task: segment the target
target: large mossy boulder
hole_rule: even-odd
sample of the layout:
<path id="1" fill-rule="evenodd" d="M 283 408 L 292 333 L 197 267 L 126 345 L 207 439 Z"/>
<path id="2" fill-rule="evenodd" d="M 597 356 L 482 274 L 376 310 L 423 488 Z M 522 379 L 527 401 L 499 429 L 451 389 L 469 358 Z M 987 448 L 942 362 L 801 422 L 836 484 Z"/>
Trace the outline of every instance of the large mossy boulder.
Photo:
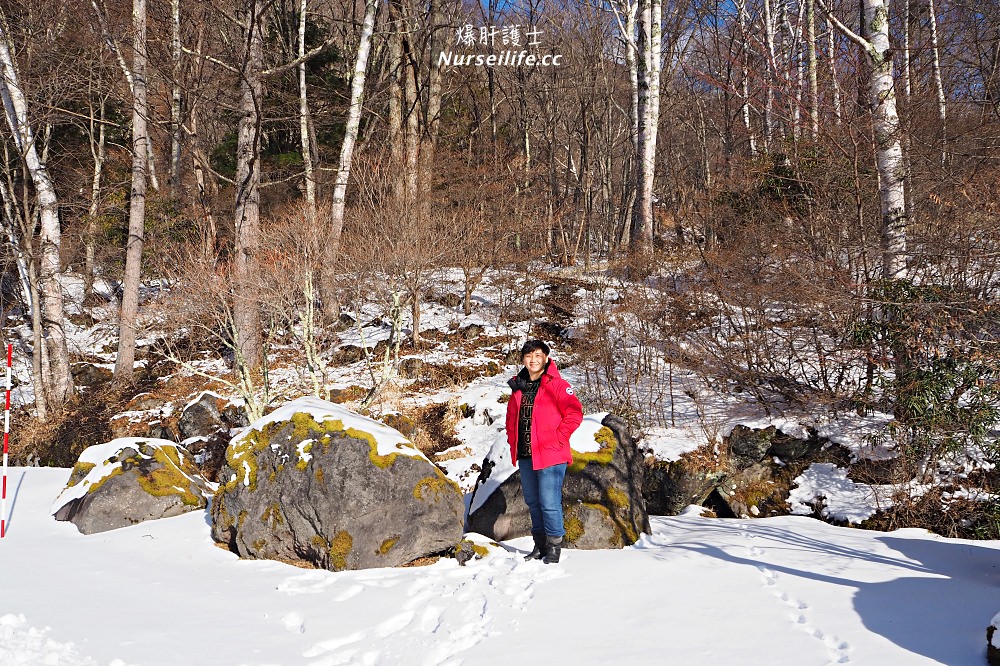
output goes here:
<path id="1" fill-rule="evenodd" d="M 56 520 L 73 522 L 83 534 L 91 534 L 136 524 L 144 521 L 179 515 L 191 511 L 205 508 L 211 490 L 208 483 L 200 476 L 192 458 L 185 449 L 170 441 L 157 439 L 119 438 L 104 444 L 89 447 L 80 456 L 63 491 L 52 506 Z"/>
<path id="2" fill-rule="evenodd" d="M 212 504 L 212 537 L 244 558 L 271 559 L 334 570 L 397 566 L 453 548 L 462 540 L 463 496 L 461 490 L 404 437 L 391 427 L 357 414 L 337 404 L 311 398 L 299 398 L 250 425 L 246 431 L 231 441 L 219 478 L 222 483 Z"/>
<path id="3" fill-rule="evenodd" d="M 563 492 L 565 543 L 567 547 L 585 549 L 620 548 L 635 543 L 641 533 L 649 531 L 649 522 L 642 494 L 642 456 L 635 445 L 624 422 L 615 415 L 586 416 L 583 424 L 571 439 L 574 463 L 567 469 Z M 531 531 L 530 517 L 522 496 L 519 475 L 511 463 L 508 445 L 504 436 L 491 449 L 483 466 L 493 464 L 495 477 L 478 490 L 468 520 L 469 530 L 500 540 L 529 535 Z"/>

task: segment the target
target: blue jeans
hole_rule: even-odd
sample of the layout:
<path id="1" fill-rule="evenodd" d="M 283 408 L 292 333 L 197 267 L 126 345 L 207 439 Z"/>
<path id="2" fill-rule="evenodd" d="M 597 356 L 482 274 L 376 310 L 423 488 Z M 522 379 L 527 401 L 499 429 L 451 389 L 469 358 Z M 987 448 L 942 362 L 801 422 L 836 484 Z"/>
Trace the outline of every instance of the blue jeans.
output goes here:
<path id="1" fill-rule="evenodd" d="M 567 467 L 565 463 L 534 471 L 531 459 L 523 459 L 518 461 L 523 496 L 530 513 L 533 535 L 545 535 L 555 537 L 563 537 L 565 533 L 563 518 L 562 497 L 563 483 Z"/>

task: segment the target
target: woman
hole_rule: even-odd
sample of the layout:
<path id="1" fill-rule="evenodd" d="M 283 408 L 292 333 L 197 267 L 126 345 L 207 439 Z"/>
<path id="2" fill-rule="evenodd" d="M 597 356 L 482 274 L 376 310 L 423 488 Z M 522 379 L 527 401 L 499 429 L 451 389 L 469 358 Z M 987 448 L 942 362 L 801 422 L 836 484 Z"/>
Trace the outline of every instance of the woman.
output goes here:
<path id="1" fill-rule="evenodd" d="M 506 431 L 512 459 L 519 469 L 523 495 L 531 517 L 534 548 L 525 560 L 540 559 L 547 563 L 559 562 L 564 532 L 562 505 L 562 488 L 567 467 L 572 461 L 569 439 L 583 420 L 582 406 L 569 383 L 561 378 L 555 364 L 548 358 L 549 348 L 542 340 L 528 340 L 521 349 L 524 368 L 508 382 L 513 392 L 507 406 Z"/>

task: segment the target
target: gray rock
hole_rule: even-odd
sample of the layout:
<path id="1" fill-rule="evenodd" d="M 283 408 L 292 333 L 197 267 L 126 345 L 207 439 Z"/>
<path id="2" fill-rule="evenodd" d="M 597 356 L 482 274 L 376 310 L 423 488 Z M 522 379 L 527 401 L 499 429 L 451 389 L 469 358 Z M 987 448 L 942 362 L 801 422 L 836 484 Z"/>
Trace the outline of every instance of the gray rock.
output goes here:
<path id="1" fill-rule="evenodd" d="M 57 501 L 56 520 L 73 522 L 83 534 L 91 534 L 136 524 L 144 521 L 174 516 L 205 508 L 208 485 L 199 475 L 191 457 L 185 450 L 172 442 L 163 440 L 123 438 L 88 448 L 81 455 L 64 490 Z"/>
<path id="2" fill-rule="evenodd" d="M 398 371 L 400 377 L 410 379 L 418 378 L 422 373 L 426 363 L 420 357 L 407 357 L 400 360 Z"/>
<path id="3" fill-rule="evenodd" d="M 185 407 L 178 421 L 178 428 L 183 439 L 195 437 L 206 437 L 226 427 L 220 411 L 221 404 L 225 401 L 219 396 L 206 390 L 196 400 Z"/>
<path id="4" fill-rule="evenodd" d="M 178 421 L 177 426 L 182 439 L 186 439 L 194 437 L 211 437 L 220 432 L 227 432 L 231 428 L 247 426 L 248 422 L 244 410 L 227 399 L 209 391 L 204 391 L 197 400 L 187 405 L 184 409 Z"/>
<path id="5" fill-rule="evenodd" d="M 305 397 L 285 407 L 289 418 L 255 426 L 229 445 L 220 478 L 223 482 L 212 504 L 212 537 L 244 558 L 272 559 L 334 570 L 397 566 L 456 547 L 462 538 L 463 495 L 457 485 L 407 443 L 397 447 L 398 453 L 379 454 L 379 440 L 405 441 L 397 431 L 334 404 Z M 313 418 L 318 405 L 326 416 L 321 424 Z"/>
<path id="6" fill-rule="evenodd" d="M 85 362 L 81 362 L 72 364 L 71 371 L 74 382 L 79 385 L 92 387 L 110 382 L 113 378 L 113 374 L 111 370 Z"/>
<path id="7" fill-rule="evenodd" d="M 818 438 L 813 431 L 807 439 L 801 440 L 770 427 L 761 430 L 737 425 L 718 452 L 706 446 L 694 452 L 685 454 L 676 461 L 655 461 L 646 468 L 644 487 L 648 511 L 655 515 L 675 515 L 691 504 L 709 506 L 721 517 L 730 517 L 783 515 L 788 513 L 787 496 L 792 480 L 812 462 L 836 462 L 843 465 L 849 464 L 850 455 L 847 449 Z"/>
<path id="8" fill-rule="evenodd" d="M 155 422 L 148 425 L 148 437 L 155 439 L 161 439 L 169 441 L 175 441 L 176 436 L 168 426 L 161 422 Z"/>
<path id="9" fill-rule="evenodd" d="M 752 465 L 763 460 L 772 444 L 777 429 L 773 426 L 763 429 L 754 429 L 741 425 L 736 425 L 731 433 L 724 441 L 728 446 L 731 455 L 737 467 L 744 467 Z"/>
<path id="10" fill-rule="evenodd" d="M 780 431 L 776 432 L 767 453 L 768 456 L 777 457 L 785 463 L 797 461 L 806 458 L 815 458 L 828 442 L 820 439 L 814 429 L 810 428 L 808 439 L 799 439 L 786 434 Z"/>
<path id="11" fill-rule="evenodd" d="M 483 326 L 478 324 L 473 323 L 459 329 L 458 334 L 462 339 L 469 340 L 477 338 L 483 334 L 485 330 Z"/>
<path id="12" fill-rule="evenodd" d="M 644 495 L 649 513 L 653 515 L 677 515 L 689 505 L 703 505 L 715 488 L 726 479 L 728 474 L 726 470 L 691 464 L 683 458 L 673 462 L 657 462 L 645 468 L 644 487 Z"/>
<path id="13" fill-rule="evenodd" d="M 564 523 L 566 530 L 565 547 L 586 549 L 619 548 L 635 543 L 642 532 L 648 532 L 650 528 L 642 491 L 642 456 L 634 443 L 623 420 L 610 414 L 601 422 L 606 429 L 598 432 L 598 440 L 604 447 L 597 453 L 574 453 L 574 463 L 568 469 L 563 489 Z M 522 496 L 519 475 L 516 471 L 500 485 L 469 517 L 469 530 L 500 540 L 530 535 L 530 517 Z"/>

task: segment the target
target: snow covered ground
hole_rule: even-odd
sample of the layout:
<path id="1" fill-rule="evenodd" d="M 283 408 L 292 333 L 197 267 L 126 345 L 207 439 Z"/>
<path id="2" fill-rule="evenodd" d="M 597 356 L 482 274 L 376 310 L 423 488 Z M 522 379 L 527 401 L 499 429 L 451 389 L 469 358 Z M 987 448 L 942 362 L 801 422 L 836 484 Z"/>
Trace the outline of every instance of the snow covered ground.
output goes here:
<path id="1" fill-rule="evenodd" d="M 70 474 L 66 469 L 14 468 L 10 477 L 11 516 L 7 537 L 0 542 L 0 664 L 188 666 L 386 664 L 676 664 L 822 665 L 828 664 L 981 666 L 985 653 L 985 629 L 1000 607 L 1000 543 L 949 540 L 916 530 L 882 533 L 835 527 L 803 517 L 726 521 L 689 515 L 653 519 L 653 533 L 622 551 L 568 551 L 559 565 L 521 561 L 528 539 L 515 540 L 463 568 L 448 559 L 427 567 L 335 573 L 301 569 L 275 562 L 243 561 L 213 545 L 203 511 L 87 537 L 49 517 L 50 506 Z"/>

